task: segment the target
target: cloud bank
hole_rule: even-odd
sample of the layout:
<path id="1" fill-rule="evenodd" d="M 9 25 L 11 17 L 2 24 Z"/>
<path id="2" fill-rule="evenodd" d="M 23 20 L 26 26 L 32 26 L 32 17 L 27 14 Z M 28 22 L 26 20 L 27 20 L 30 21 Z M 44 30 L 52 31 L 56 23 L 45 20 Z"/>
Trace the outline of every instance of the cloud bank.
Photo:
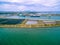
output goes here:
<path id="1" fill-rule="evenodd" d="M 0 11 L 60 11 L 60 1 L 58 0 L 0 0 Z"/>

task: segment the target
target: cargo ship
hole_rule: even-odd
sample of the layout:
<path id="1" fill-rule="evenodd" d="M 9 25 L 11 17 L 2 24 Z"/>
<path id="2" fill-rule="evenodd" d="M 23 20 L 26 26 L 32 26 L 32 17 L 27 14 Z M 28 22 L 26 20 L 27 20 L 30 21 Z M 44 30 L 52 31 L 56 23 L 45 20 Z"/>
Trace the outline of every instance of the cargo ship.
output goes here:
<path id="1" fill-rule="evenodd" d="M 19 14 L 6 14 L 3 16 L 4 15 L 0 15 L 0 27 L 15 27 L 19 28 L 17 27 L 22 28 L 29 28 L 42 27 L 51 27 L 60 26 L 60 15 L 58 14 L 43 14 L 39 13 L 31 14 L 33 13 L 29 14 L 24 14 L 26 13 L 22 14 L 21 13 Z M 5 15 L 6 15 L 6 16 L 5 17 Z"/>

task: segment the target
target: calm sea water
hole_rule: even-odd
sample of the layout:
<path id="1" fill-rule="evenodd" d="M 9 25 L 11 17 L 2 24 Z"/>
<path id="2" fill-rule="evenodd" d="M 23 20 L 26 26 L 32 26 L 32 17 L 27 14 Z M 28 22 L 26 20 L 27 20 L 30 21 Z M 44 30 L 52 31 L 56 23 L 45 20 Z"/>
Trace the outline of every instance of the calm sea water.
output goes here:
<path id="1" fill-rule="evenodd" d="M 0 45 L 60 45 L 60 27 L 52 27 L 50 28 L 0 28 Z"/>

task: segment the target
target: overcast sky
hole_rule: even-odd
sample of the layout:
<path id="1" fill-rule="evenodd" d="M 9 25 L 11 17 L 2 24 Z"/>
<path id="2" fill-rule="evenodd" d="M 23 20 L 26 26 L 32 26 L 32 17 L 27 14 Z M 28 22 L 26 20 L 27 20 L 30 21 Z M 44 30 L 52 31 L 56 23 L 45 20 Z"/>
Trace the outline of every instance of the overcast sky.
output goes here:
<path id="1" fill-rule="evenodd" d="M 60 1 L 58 0 L 0 0 L 0 11 L 60 11 Z"/>

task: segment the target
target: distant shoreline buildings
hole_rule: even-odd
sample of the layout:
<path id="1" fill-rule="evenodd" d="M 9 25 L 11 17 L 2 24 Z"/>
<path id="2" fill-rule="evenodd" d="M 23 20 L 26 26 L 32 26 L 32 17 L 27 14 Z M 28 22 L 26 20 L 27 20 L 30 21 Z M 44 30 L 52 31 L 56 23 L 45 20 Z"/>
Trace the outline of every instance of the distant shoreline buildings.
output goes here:
<path id="1" fill-rule="evenodd" d="M 56 25 L 60 26 L 60 14 L 57 13 L 57 14 L 54 13 L 54 14 L 51 14 L 51 13 L 41 13 L 41 12 L 3 12 L 2 13 L 0 12 L 0 25 L 2 24 L 3 26 L 2 27 L 4 27 L 4 25 L 7 26 L 9 25 L 9 26 L 12 27 L 10 26 L 12 24 L 14 28 L 14 24 L 18 24 L 17 27 L 24 27 L 25 26 L 25 27 L 45 27 L 46 25 L 48 28 L 49 26 L 56 26 Z M 3 25 L 3 24 L 5 24 Z M 21 23 L 21 24 L 20 23 Z M 16 25 L 15 26 L 16 26 Z M 1 26 L 0 27 L 1 27 Z"/>

